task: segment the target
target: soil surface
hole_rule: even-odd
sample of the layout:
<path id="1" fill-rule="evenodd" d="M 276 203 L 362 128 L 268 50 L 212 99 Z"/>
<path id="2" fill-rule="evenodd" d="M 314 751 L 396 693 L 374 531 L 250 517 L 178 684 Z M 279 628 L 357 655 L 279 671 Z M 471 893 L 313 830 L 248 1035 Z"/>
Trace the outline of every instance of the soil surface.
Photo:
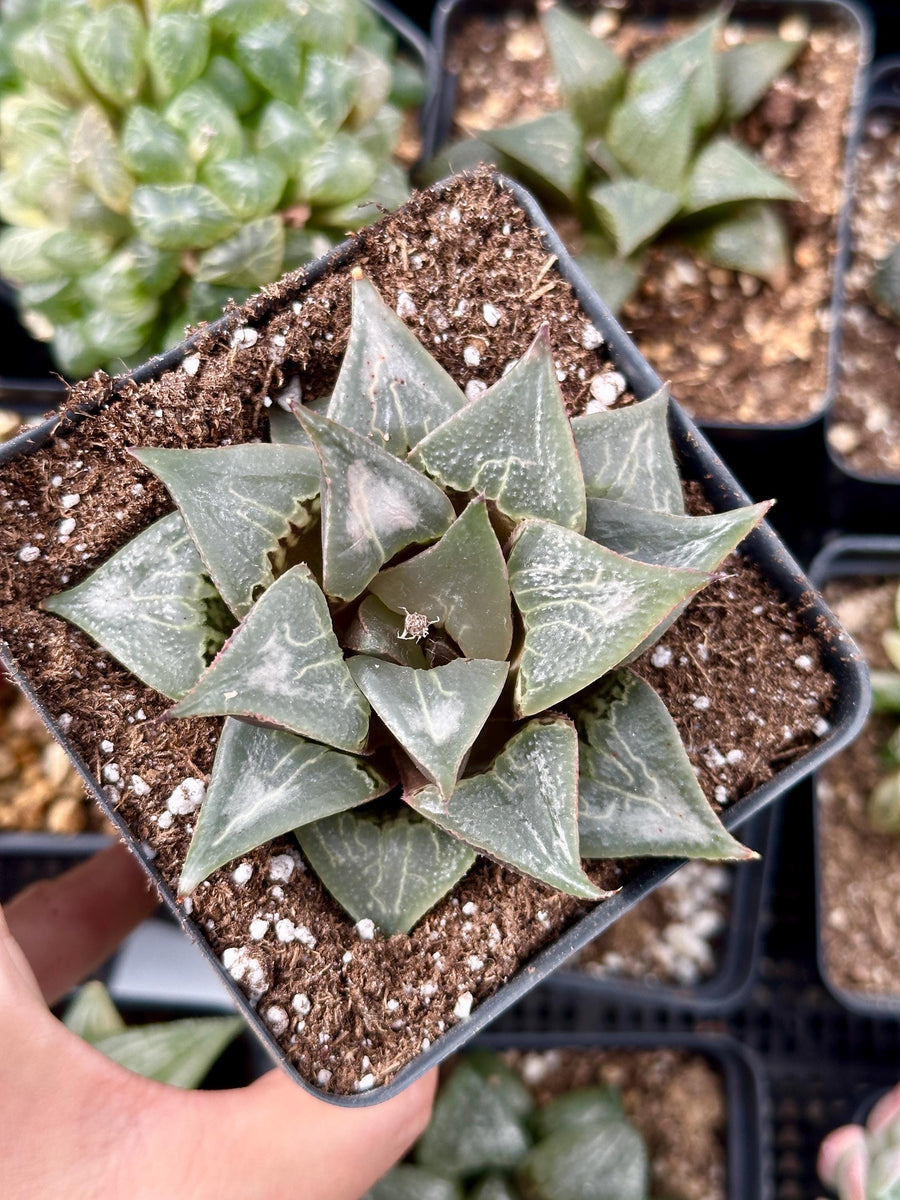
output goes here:
<path id="1" fill-rule="evenodd" d="M 100 414 L 64 421 L 47 447 L 4 468 L 0 480 L 0 626 L 18 661 L 136 836 L 150 844 L 163 878 L 174 887 L 192 830 L 192 815 L 174 815 L 166 802 L 183 780 L 208 776 L 222 722 L 204 717 L 161 724 L 168 702 L 127 673 L 77 629 L 38 608 L 42 599 L 79 580 L 171 505 L 163 487 L 126 452 L 133 445 L 201 446 L 243 442 L 266 433 L 266 402 L 289 379 L 300 375 L 306 398 L 319 396 L 333 384 L 346 342 L 349 319 L 349 268 L 344 266 L 308 285 L 299 271 L 247 302 L 233 320 L 247 323 L 233 335 L 208 332 L 196 358 L 146 384 L 111 385 L 102 375 L 74 388 L 72 412 L 89 400 L 103 403 Z M 458 1019 L 453 1010 L 467 991 L 478 1003 L 589 907 L 483 859 L 409 934 L 364 941 L 307 868 L 293 839 L 284 838 L 215 873 L 185 906 L 214 950 L 258 1007 L 302 1075 L 340 1093 L 383 1082 Z M 441 194 L 427 192 L 355 239 L 352 256 L 460 384 L 495 381 L 508 361 L 524 352 L 542 322 L 548 321 L 562 388 L 572 413 L 583 407 L 591 377 L 610 371 L 601 345 L 519 207 L 485 175 L 474 176 Z M 637 667 L 670 706 L 707 796 L 721 806 L 754 789 L 825 734 L 835 684 L 822 665 L 818 641 L 754 565 L 737 555 Z M 598 883 L 615 886 L 626 874 L 622 864 L 596 862 L 588 870 Z M 480 346 L 479 368 L 466 364 L 465 348 Z"/>
<path id="2" fill-rule="evenodd" d="M 734 875 L 733 868 L 698 861 L 690 863 L 624 915 L 612 926 L 582 950 L 570 965 L 597 979 L 615 978 L 680 986 L 693 986 L 713 976 L 718 971 L 724 932 L 728 924 Z"/>
<path id="3" fill-rule="evenodd" d="M 707 266 L 683 245 L 664 243 L 651 247 L 641 288 L 625 307 L 621 320 L 659 374 L 672 382 L 673 393 L 697 420 L 748 423 L 799 422 L 820 411 L 826 399 L 833 253 L 842 194 L 845 132 L 858 56 L 858 40 L 846 30 L 824 25 L 813 28 L 806 50 L 734 132 L 770 167 L 792 184 L 802 199 L 780 206 L 787 220 L 794 259 L 787 284 L 778 291 L 749 275 Z M 448 51 L 449 67 L 459 74 L 454 135 L 526 121 L 561 104 L 540 25 L 517 12 L 500 19 L 474 17 L 462 26 Z M 635 60 L 686 30 L 692 22 L 673 19 L 651 27 L 628 13 L 627 2 L 597 10 L 592 27 L 626 59 Z M 754 31 L 734 19 L 722 35 L 728 45 L 754 38 Z M 559 229 L 573 251 L 581 247 L 573 218 L 562 219 Z M 804 32 L 791 17 L 788 37 Z"/>
<path id="4" fill-rule="evenodd" d="M 824 767 L 818 787 L 819 846 L 824 904 L 823 939 L 828 973 L 836 984 L 854 992 L 900 996 L 900 837 L 879 833 L 871 829 L 865 812 L 869 793 L 884 773 L 881 751 L 898 722 L 890 717 L 872 716 L 856 741 Z M 874 669 L 887 669 L 890 665 L 881 643 L 881 633 L 892 627 L 898 579 L 836 581 L 827 587 L 825 595 L 838 617 L 858 643 Z"/>
<path id="5" fill-rule="evenodd" d="M 828 433 L 831 448 L 854 470 L 869 475 L 900 475 L 900 322 L 881 315 L 874 307 L 868 291 L 876 267 L 900 238 L 900 113 L 871 116 L 867 124 L 865 139 L 858 154 L 855 206 L 853 217 L 853 260 L 845 278 L 846 304 L 842 333 L 839 385 Z"/>
<path id="6" fill-rule="evenodd" d="M 669 1200 L 725 1200 L 727 1193 L 726 1131 L 728 1119 L 723 1081 L 717 1068 L 703 1056 L 674 1050 L 608 1051 L 575 1049 L 539 1052 L 513 1052 L 504 1056 L 523 1078 L 539 1103 L 575 1088 L 599 1084 L 620 1087 L 626 1113 L 645 1138 L 651 1161 L 651 1197 Z"/>

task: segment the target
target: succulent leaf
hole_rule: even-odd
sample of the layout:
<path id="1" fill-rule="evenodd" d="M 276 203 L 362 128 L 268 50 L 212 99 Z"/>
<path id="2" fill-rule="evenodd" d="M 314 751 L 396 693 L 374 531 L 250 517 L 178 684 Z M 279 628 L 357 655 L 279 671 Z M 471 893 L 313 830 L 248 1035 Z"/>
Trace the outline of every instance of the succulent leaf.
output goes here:
<path id="1" fill-rule="evenodd" d="M 689 99 L 689 108 L 692 126 L 695 131 L 703 130 L 714 123 L 719 114 L 721 102 L 720 81 L 716 51 L 716 42 L 724 20 L 724 10 L 718 10 L 711 16 L 705 17 L 686 35 L 672 41 L 639 62 L 629 76 L 626 95 L 631 96 L 656 92 L 674 80 L 686 88 Z"/>
<path id="2" fill-rule="evenodd" d="M 615 553 L 575 533 L 543 521 L 527 521 L 521 526 L 508 561 L 511 589 L 524 623 L 525 632 L 515 690 L 515 707 L 519 716 L 529 716 L 558 704 L 618 666 L 664 622 L 674 608 L 705 586 L 710 576 L 696 571 L 648 565 Z"/>
<path id="3" fill-rule="evenodd" d="M 641 91 L 626 98 L 613 113 L 606 135 L 606 143 L 618 161 L 634 175 L 666 191 L 678 192 L 690 163 L 694 147 L 693 116 L 690 86 L 686 80 L 672 78 L 651 91 Z"/>
<path id="4" fill-rule="evenodd" d="M 467 657 L 505 661 L 509 653 L 513 630 L 509 585 L 506 564 L 488 515 L 485 501 L 480 498 L 472 501 L 436 544 L 402 563 L 379 573 L 371 582 L 370 590 L 395 612 L 407 611 L 425 613 L 433 624 L 441 624 Z"/>
<path id="5" fill-rule="evenodd" d="M 684 513 L 684 504 L 680 478 L 668 430 L 669 395 L 664 386 L 657 393 L 638 404 L 605 412 L 595 412 L 573 418 L 572 427 L 584 477 L 587 497 L 614 500 L 672 514 Z"/>
<path id="6" fill-rule="evenodd" d="M 619 554 L 658 566 L 688 568 L 708 573 L 716 571 L 725 559 L 761 521 L 772 502 L 767 502 L 708 515 L 686 516 L 657 512 L 612 500 L 589 499 L 586 536 Z"/>
<path id="7" fill-rule="evenodd" d="M 165 109 L 165 119 L 186 138 L 191 156 L 196 164 L 240 156 L 244 148 L 244 134 L 236 113 L 216 89 L 198 80 L 177 94 Z"/>
<path id="8" fill-rule="evenodd" d="M 313 442 L 321 462 L 324 581 L 327 595 L 350 601 L 359 595 L 386 562 L 406 546 L 434 541 L 453 523 L 455 513 L 448 499 L 433 482 L 368 439 L 307 408 L 297 408 L 296 414 Z"/>
<path id="9" fill-rule="evenodd" d="M 581 142 L 581 132 L 572 117 L 566 111 L 556 111 L 508 128 L 478 131 L 478 138 L 514 164 L 524 181 L 568 205 L 575 201 L 585 171 Z"/>
<path id="10" fill-rule="evenodd" d="M 278 203 L 286 185 L 286 175 L 283 169 L 271 159 L 260 156 L 245 156 L 239 159 L 222 159 L 208 165 L 204 171 L 204 181 L 213 193 L 241 220 L 251 220 L 269 213 Z"/>
<path id="11" fill-rule="evenodd" d="M 426 776 L 436 784 L 443 798 L 451 797 L 464 759 L 499 698 L 507 677 L 508 665 L 504 662 L 459 659 L 431 670 L 419 670 L 362 654 L 349 659 L 347 665 L 352 677 L 375 711 L 402 747 Z"/>
<path id="12" fill-rule="evenodd" d="M 466 1052 L 465 1061 L 468 1067 L 480 1074 L 486 1081 L 497 1097 L 508 1110 L 524 1121 L 530 1117 L 535 1108 L 534 1099 L 518 1074 L 504 1060 L 499 1054 L 488 1050 L 475 1050 Z"/>
<path id="13" fill-rule="evenodd" d="M 894 670 L 900 672 L 900 630 L 894 629 L 888 629 L 882 636 L 882 645 Z"/>
<path id="14" fill-rule="evenodd" d="M 299 828 L 295 833 L 303 851 L 321 882 L 354 920 L 371 919 L 388 935 L 408 932 L 429 909 L 466 874 L 475 861 L 475 854 L 466 846 L 408 809 L 393 815 L 351 810 Z"/>
<path id="15" fill-rule="evenodd" d="M 342 126 L 349 116 L 353 106 L 358 82 L 350 62 L 336 56 L 319 53 L 309 53 L 305 59 L 302 95 L 299 107 L 310 121 L 321 138 L 330 137 Z"/>
<path id="16" fill-rule="evenodd" d="M 402 636 L 405 631 L 405 619 L 389 609 L 373 594 L 364 599 L 343 639 L 343 646 L 358 653 L 423 671 L 427 665 L 426 658 L 417 641 L 411 638 Z"/>
<path id="17" fill-rule="evenodd" d="M 794 200 L 798 198 L 795 189 L 782 179 L 768 170 L 754 157 L 728 138 L 722 137 L 711 141 L 699 154 L 694 162 L 686 190 L 684 214 L 693 214 L 724 204 L 750 200 Z"/>
<path id="18" fill-rule="evenodd" d="M 490 1174 L 481 1178 L 468 1193 L 469 1200 L 520 1200 L 520 1195 L 511 1180 L 502 1175 L 496 1174 Z"/>
<path id="19" fill-rule="evenodd" d="M 534 1114 L 533 1127 L 537 1139 L 544 1139 L 563 1129 L 583 1129 L 595 1127 L 609 1122 L 622 1121 L 624 1113 L 620 1094 L 616 1089 L 604 1086 L 593 1086 L 574 1089 L 554 1097 L 539 1107 Z"/>
<path id="20" fill-rule="evenodd" d="M 880 262 L 871 282 L 870 288 L 876 304 L 895 321 L 900 321 L 900 244 L 894 246 L 885 258 Z"/>
<path id="21" fill-rule="evenodd" d="M 263 20 L 240 33 L 235 42 L 234 52 L 236 60 L 246 73 L 278 99 L 293 105 L 299 97 L 302 57 L 298 52 L 294 25 L 288 20 Z"/>
<path id="22" fill-rule="evenodd" d="M 654 690 L 634 673 L 622 670 L 607 678 L 574 709 L 579 735 L 580 783 L 579 828 L 582 854 L 589 858 L 668 856 L 715 859 L 747 858 L 755 856 L 725 830 L 700 788 L 672 717 Z"/>
<path id="23" fill-rule="evenodd" d="M 102 1038 L 122 1031 L 126 1028 L 126 1024 L 112 1000 L 104 984 L 99 981 L 91 981 L 80 986 L 65 1010 L 62 1020 L 67 1029 L 89 1043 L 93 1043 Z"/>
<path id="24" fill-rule="evenodd" d="M 602 132 L 611 103 L 621 90 L 625 75 L 623 67 L 616 55 L 602 40 L 594 36 L 580 19 L 557 3 L 541 14 L 540 21 L 567 107 L 585 132 Z"/>
<path id="25" fill-rule="evenodd" d="M 106 207 L 119 214 L 127 214 L 132 195 L 133 181 L 125 166 L 111 123 L 99 105 L 89 104 L 82 109 L 73 129 L 71 141 L 71 157 L 76 177 L 97 196 Z"/>
<path id="26" fill-rule="evenodd" d="M 79 64 L 85 76 L 92 86 L 104 99 L 123 107 L 134 101 L 139 94 L 145 70 L 144 54 L 146 38 L 146 31 L 139 9 L 133 3 L 115 2 L 90 15 L 80 26 L 75 43 Z"/>
<path id="27" fill-rule="evenodd" d="M 279 276 L 284 256 L 284 225 L 278 214 L 248 222 L 228 238 L 213 246 L 198 257 L 195 275 L 197 281 L 238 287 L 257 288 Z"/>
<path id="28" fill-rule="evenodd" d="M 404 798 L 419 814 L 500 863 L 569 894 L 589 899 L 601 899 L 604 894 L 591 883 L 581 868 L 578 837 L 577 740 L 573 726 L 566 718 L 550 717 L 530 721 L 513 736 L 486 772 L 460 780 L 448 801 L 433 784 L 406 793 Z"/>
<path id="29" fill-rule="evenodd" d="M 298 565 L 286 572 L 265 591 L 194 688 L 167 714 L 170 718 L 203 715 L 241 716 L 280 728 L 350 752 L 360 752 L 368 734 L 368 705 L 352 680 L 331 625 L 327 601 L 306 566 Z"/>
<path id="30" fill-rule="evenodd" d="M 73 100 L 85 100 L 89 95 L 89 90 L 75 62 L 74 48 L 72 44 L 74 29 L 80 22 L 79 14 L 72 12 L 63 17 L 59 14 L 53 17 L 47 17 L 31 27 L 24 30 L 15 37 L 10 50 L 12 60 L 22 76 L 39 87 L 46 88 L 52 95 Z"/>
<path id="31" fill-rule="evenodd" d="M 528 350 L 504 377 L 420 442 L 409 455 L 409 462 L 455 491 L 479 493 L 494 501 L 502 512 L 515 521 L 531 516 L 544 517 L 572 529 L 583 530 L 585 519 L 585 495 L 579 460 L 556 375 L 547 326 L 542 326 Z"/>
<path id="32" fill-rule="evenodd" d="M 870 825 L 878 832 L 897 835 L 900 831 L 900 771 L 894 771 L 879 780 L 869 797 L 867 805 L 867 816 Z"/>
<path id="33" fill-rule="evenodd" d="M 238 223 L 230 211 L 208 188 L 194 184 L 143 185 L 135 189 L 131 205 L 130 215 L 139 236 L 149 244 L 163 249 L 184 250 L 191 248 L 206 248 L 233 232 Z"/>
<path id="34" fill-rule="evenodd" d="M 622 179 L 614 182 L 598 184 L 588 192 L 589 200 L 597 217 L 614 242 L 618 254 L 626 258 L 667 225 L 681 206 L 678 196 L 660 189 L 642 180 Z"/>
<path id="35" fill-rule="evenodd" d="M 171 126 L 149 108 L 142 105 L 135 105 L 130 109 L 122 127 L 121 140 L 123 157 L 127 166 L 138 179 L 169 183 L 182 183 L 194 181 L 195 167 L 189 156 L 187 143 Z"/>
<path id="36" fill-rule="evenodd" d="M 362 1200 L 462 1200 L 462 1193 L 457 1183 L 411 1163 L 402 1162 L 394 1167 L 366 1193 Z"/>
<path id="37" fill-rule="evenodd" d="M 241 619 L 250 611 L 258 592 L 272 584 L 274 577 L 269 556 L 276 552 L 279 541 L 289 535 L 292 524 L 304 524 L 303 504 L 319 494 L 320 474 L 318 459 L 311 449 L 297 446 L 246 445 L 186 450 L 158 448 L 134 449 L 133 455 L 163 482 L 178 507 L 212 579 L 229 608 Z"/>
<path id="38" fill-rule="evenodd" d="M 793 62 L 804 47 L 804 40 L 788 40 L 777 37 L 766 37 L 727 48 L 720 57 L 720 70 L 725 118 L 730 121 L 738 120 L 749 113 L 764 96 L 773 82 L 782 75 Z"/>
<path id="39" fill-rule="evenodd" d="M 297 164 L 317 146 L 317 135 L 311 123 L 303 113 L 278 100 L 273 100 L 264 109 L 259 121 L 256 134 L 256 146 L 259 152 L 265 155 L 281 166 L 287 176 L 296 172 Z"/>
<path id="40" fill-rule="evenodd" d="M 349 341 L 327 414 L 329 418 L 370 439 L 400 457 L 466 404 L 463 393 L 396 313 L 391 310 L 368 279 L 360 277 L 351 281 L 352 313 Z"/>
<path id="41" fill-rule="evenodd" d="M 296 735 L 227 718 L 222 731 L 207 793 L 203 802 L 179 882 L 179 895 L 187 895 L 221 866 L 294 829 L 365 803 L 388 789 L 386 780 L 361 760 Z"/>
<path id="42" fill-rule="evenodd" d="M 95 1049 L 123 1067 L 143 1077 L 173 1086 L 188 1089 L 198 1087 L 222 1052 L 244 1028 L 241 1017 L 202 1017 L 184 1019 L 131 1028 L 109 1035 L 94 1042 Z"/>
<path id="43" fill-rule="evenodd" d="M 518 1111 L 509 1104 L 502 1076 L 480 1070 L 464 1059 L 451 1074 L 439 1092 L 430 1123 L 416 1145 L 415 1156 L 419 1164 L 451 1178 L 464 1179 L 487 1170 L 513 1169 L 529 1149 L 531 1140 Z"/>
<path id="44" fill-rule="evenodd" d="M 566 1128 L 537 1143 L 522 1162 L 516 1176 L 530 1200 L 645 1200 L 649 1194 L 650 1172 L 647 1150 L 639 1133 L 626 1119 L 590 1128 Z"/>
<path id="45" fill-rule="evenodd" d="M 771 207 L 761 203 L 752 203 L 742 207 L 736 215 L 719 222 L 695 236 L 692 240 L 699 253 L 711 264 L 753 275 L 768 281 L 774 287 L 780 287 L 787 277 L 790 263 L 790 249 L 786 230 L 782 219 Z"/>
<path id="46" fill-rule="evenodd" d="M 589 284 L 598 294 L 613 314 L 618 314 L 623 306 L 635 291 L 641 279 L 641 271 L 639 262 L 624 260 L 610 252 L 602 252 L 599 246 L 595 244 L 574 257 L 576 264 L 584 274 Z"/>
<path id="47" fill-rule="evenodd" d="M 205 576 L 205 569 L 179 513 L 173 513 L 151 525 L 100 566 L 80 584 L 43 602 L 45 610 L 67 619 L 86 632 L 137 677 L 166 696 L 178 699 L 192 688 L 205 668 L 207 649 L 218 640 L 208 621 L 208 603 L 218 595 Z"/>
<path id="48" fill-rule="evenodd" d="M 147 45 L 147 58 L 154 90 L 158 99 L 165 101 L 184 89 L 201 76 L 207 64 L 210 45 L 210 27 L 206 19 L 198 13 L 184 11 L 161 13 L 151 24 Z"/>
<path id="49" fill-rule="evenodd" d="M 358 200 L 366 194 L 376 180 L 377 170 L 374 160 L 351 134 L 341 131 L 309 154 L 304 160 L 302 178 L 297 187 L 297 199 L 315 206 L 335 206 Z"/>
<path id="50" fill-rule="evenodd" d="M 886 670 L 870 670 L 870 677 L 872 688 L 872 695 L 871 712 L 875 714 L 890 713 L 900 713 L 900 673 Z"/>

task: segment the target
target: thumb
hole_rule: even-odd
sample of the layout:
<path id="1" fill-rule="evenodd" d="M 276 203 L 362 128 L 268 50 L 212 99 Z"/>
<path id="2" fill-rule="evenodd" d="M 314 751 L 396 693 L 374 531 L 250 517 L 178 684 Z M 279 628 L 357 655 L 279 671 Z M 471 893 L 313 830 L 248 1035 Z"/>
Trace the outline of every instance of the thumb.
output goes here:
<path id="1" fill-rule="evenodd" d="M 365 1108 L 343 1108 L 318 1099 L 305 1092 L 284 1073 L 276 1069 L 244 1089 L 223 1092 L 167 1093 L 167 1103 L 159 1106 L 151 1123 L 159 1121 L 167 1149 L 164 1179 L 155 1180 L 159 1195 L 178 1195 L 188 1200 L 247 1200 L 281 1200 L 296 1190 L 307 1200 L 357 1200 L 409 1150 L 429 1121 L 438 1072 L 434 1070 L 391 1100 Z M 223 1143 L 222 1131 L 230 1131 Z"/>

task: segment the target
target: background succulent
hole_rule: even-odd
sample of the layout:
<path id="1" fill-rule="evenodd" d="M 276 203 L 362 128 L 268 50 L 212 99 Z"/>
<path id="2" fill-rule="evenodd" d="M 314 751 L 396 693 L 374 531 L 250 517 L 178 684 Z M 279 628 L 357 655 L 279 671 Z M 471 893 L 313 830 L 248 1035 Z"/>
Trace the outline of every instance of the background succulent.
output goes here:
<path id="1" fill-rule="evenodd" d="M 897 1200 L 900 1195 L 900 1087 L 895 1087 L 875 1104 L 864 1126 L 848 1125 L 832 1132 L 824 1141 L 819 1153 L 818 1170 L 822 1182 L 835 1189 L 841 1200 Z"/>
<path id="2" fill-rule="evenodd" d="M 215 1062 L 244 1027 L 240 1017 L 193 1017 L 128 1027 L 104 985 L 97 980 L 80 987 L 63 1015 L 64 1024 L 100 1052 L 120 1065 L 148 1079 L 188 1089 L 199 1087 Z"/>
<path id="3" fill-rule="evenodd" d="M 645 249 L 662 235 L 685 241 L 708 263 L 758 276 L 776 286 L 786 278 L 790 257 L 786 229 L 774 202 L 798 198 L 792 187 L 769 170 L 728 133 L 732 124 L 750 111 L 805 45 L 770 36 L 721 50 L 717 49 L 725 15 L 720 11 L 702 20 L 691 32 L 629 67 L 583 21 L 561 6 L 552 6 L 539 16 L 562 98 L 562 108 L 515 126 L 473 132 L 474 141 L 455 145 L 439 157 L 456 168 L 483 160 L 493 162 L 537 191 L 554 210 L 575 212 L 581 228 L 577 262 L 612 310 L 617 311 L 640 282 Z"/>
<path id="4" fill-rule="evenodd" d="M 893 320 L 900 321 L 900 243 L 897 243 L 878 265 L 870 286 L 871 293 L 877 307 Z"/>
<path id="5" fill-rule="evenodd" d="M 210 782 L 179 884 L 184 895 L 225 863 L 292 829 L 319 878 L 354 919 L 372 918 L 385 932 L 407 931 L 483 854 L 548 885 L 587 899 L 603 895 L 582 871 L 582 859 L 652 855 L 727 858 L 751 855 L 725 831 L 699 786 L 671 717 L 652 688 L 624 665 L 661 635 L 766 510 L 765 504 L 704 516 L 688 516 L 668 431 L 666 393 L 624 409 L 567 418 L 545 326 L 512 370 L 471 403 L 361 274 L 354 273 L 350 340 L 325 415 L 321 404 L 271 411 L 271 443 L 191 450 L 139 447 L 134 456 L 163 482 L 177 506 L 76 586 L 45 602 L 45 608 L 79 625 L 144 682 L 177 701 L 167 717 L 226 716 Z"/>
<path id="6" fill-rule="evenodd" d="M 333 241 L 379 215 L 374 202 L 393 208 L 407 197 L 406 173 L 393 159 L 406 109 L 420 100 L 422 82 L 413 66 L 397 56 L 392 33 L 362 0 L 149 0 L 92 4 L 89 0 L 10 0 L 0 14 L 0 217 L 10 226 L 0 236 L 0 272 L 17 286 L 22 318 L 35 337 L 50 342 L 58 367 L 73 378 L 145 358 L 183 339 L 185 325 L 218 316 L 229 297 L 238 300 L 323 252 Z"/>
<path id="7" fill-rule="evenodd" d="M 414 1161 L 399 1165 L 373 1187 L 363 1200 L 476 1200 L 649 1200 L 649 1159 L 645 1143 L 624 1112 L 618 1091 L 599 1085 L 572 1090 L 536 1106 L 527 1088 L 499 1055 L 481 1051 L 463 1057 L 440 1090 L 429 1126 L 413 1150 Z"/>
<path id="8" fill-rule="evenodd" d="M 868 804 L 869 821 L 874 828 L 883 833 L 900 833 L 900 588 L 895 597 L 895 626 L 882 634 L 882 645 L 893 669 L 871 671 L 872 689 L 872 713 L 896 717 L 899 722 L 884 747 L 883 758 L 888 769 L 871 793 Z"/>

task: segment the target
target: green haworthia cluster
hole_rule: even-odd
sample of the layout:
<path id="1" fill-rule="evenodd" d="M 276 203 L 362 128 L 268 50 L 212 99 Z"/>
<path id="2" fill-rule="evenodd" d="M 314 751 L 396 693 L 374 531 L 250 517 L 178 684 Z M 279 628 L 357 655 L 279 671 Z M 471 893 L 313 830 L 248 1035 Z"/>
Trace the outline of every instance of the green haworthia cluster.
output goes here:
<path id="1" fill-rule="evenodd" d="M 193 1017 L 140 1026 L 128 1027 L 103 984 L 95 981 L 81 986 L 65 1012 L 62 1020 L 68 1028 L 114 1062 L 143 1077 L 186 1089 L 198 1088 L 215 1062 L 244 1027 L 240 1017 Z"/>
<path id="2" fill-rule="evenodd" d="M 12 0 L 0 14 L 0 216 L 8 227 L 0 235 L 0 273 L 15 285 L 23 320 L 35 337 L 49 342 L 58 368 L 75 379 L 102 367 L 115 372 L 182 340 L 187 325 L 218 316 L 229 299 L 239 300 L 322 253 L 347 233 L 378 217 L 378 205 L 394 208 L 408 197 L 407 174 L 393 158 L 406 110 L 421 101 L 423 82 L 412 64 L 397 55 L 393 34 L 363 0 L 116 0 Z"/>
<path id="3" fill-rule="evenodd" d="M 900 322 L 900 243 L 894 245 L 890 251 L 878 265 L 870 285 L 870 291 L 877 308 L 893 320 Z"/>
<path id="4" fill-rule="evenodd" d="M 836 1192 L 840 1200 L 900 1200 L 900 1087 L 895 1087 L 879 1099 L 873 1107 L 864 1125 L 847 1125 L 830 1133 L 820 1148 L 817 1167 L 822 1182 Z"/>
<path id="5" fill-rule="evenodd" d="M 640 282 L 646 248 L 663 236 L 691 246 L 706 263 L 752 274 L 777 286 L 786 276 L 790 260 L 787 232 L 774 201 L 797 199 L 794 189 L 762 164 L 729 133 L 734 122 L 749 112 L 802 49 L 805 43 L 770 36 L 721 50 L 717 47 L 725 16 L 719 11 L 682 37 L 629 67 L 580 18 L 556 4 L 539 15 L 561 95 L 563 108 L 514 126 L 473 132 L 473 140 L 452 145 L 438 160 L 457 168 L 485 159 L 532 187 L 554 210 L 574 213 L 581 227 L 578 265 L 614 312 L 622 306 Z"/>
<path id="6" fill-rule="evenodd" d="M 883 757 L 887 770 L 871 792 L 868 802 L 868 816 L 871 824 L 878 832 L 900 834 L 900 589 L 898 589 L 894 604 L 894 627 L 886 630 L 882 636 L 882 644 L 892 669 L 874 669 L 870 671 L 872 686 L 872 713 L 889 716 L 897 720 L 897 726 L 884 746 Z"/>
<path id="7" fill-rule="evenodd" d="M 412 1160 L 394 1168 L 370 1190 L 364 1200 L 646 1200 L 650 1194 L 649 1156 L 643 1138 L 625 1114 L 618 1091 L 597 1085 L 562 1093 L 538 1107 L 517 1074 L 499 1055 L 484 1051 L 463 1056 L 438 1094 L 429 1126 L 414 1148 Z"/>
<path id="8" fill-rule="evenodd" d="M 685 514 L 663 392 L 631 408 L 568 419 L 545 326 L 509 373 L 471 403 L 360 272 L 353 273 L 350 340 L 326 411 L 321 404 L 272 411 L 271 442 L 207 449 L 136 448 L 133 455 L 164 483 L 178 509 L 147 528 L 79 584 L 45 602 L 45 608 L 77 624 L 145 682 L 175 701 L 166 719 L 213 715 L 227 718 L 179 886 L 187 895 L 214 871 L 265 842 L 293 831 L 316 874 L 354 920 L 372 919 L 388 934 L 407 931 L 469 870 L 479 853 L 574 897 L 601 898 L 581 860 L 645 855 L 738 858 L 750 855 L 723 827 L 701 790 L 670 715 L 657 694 L 626 665 L 657 638 L 763 516 L 766 504 L 696 518 Z"/>

